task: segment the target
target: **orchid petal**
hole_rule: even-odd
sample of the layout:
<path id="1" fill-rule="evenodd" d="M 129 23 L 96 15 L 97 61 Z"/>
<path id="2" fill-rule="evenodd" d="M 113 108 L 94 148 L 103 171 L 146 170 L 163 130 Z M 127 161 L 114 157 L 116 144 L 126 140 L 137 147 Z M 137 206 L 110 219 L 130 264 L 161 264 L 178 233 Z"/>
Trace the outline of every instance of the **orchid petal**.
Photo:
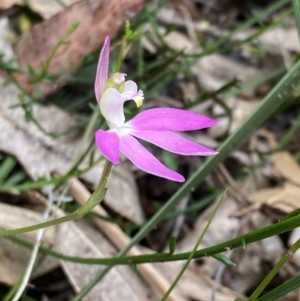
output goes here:
<path id="1" fill-rule="evenodd" d="M 149 109 L 142 112 L 137 115 L 132 119 L 125 124 L 127 126 L 143 130 L 160 130 L 179 131 L 183 131 L 196 130 L 205 128 L 210 127 L 216 124 L 216 121 L 207 117 L 188 111 L 179 109 L 169 108 L 152 108 L 154 109 Z"/>
<path id="2" fill-rule="evenodd" d="M 106 37 L 104 44 L 101 51 L 98 63 L 96 76 L 94 88 L 95 90 L 95 95 L 98 103 L 100 102 L 102 90 L 106 81 L 108 77 L 109 60 L 110 42 L 110 38 Z"/>
<path id="3" fill-rule="evenodd" d="M 97 147 L 103 155 L 105 157 L 110 161 L 115 164 L 116 164 L 120 163 L 119 152 L 120 139 L 117 133 L 113 131 L 104 131 L 100 129 L 95 134 L 95 138 Z"/>
<path id="4" fill-rule="evenodd" d="M 138 87 L 136 83 L 133 81 L 126 81 L 124 84 L 124 89 L 122 94 L 126 101 L 127 100 L 131 100 L 131 99 L 135 101 L 137 105 L 137 107 L 139 107 L 141 106 L 143 102 L 144 96 L 143 92 L 140 89 L 138 92 Z"/>
<path id="5" fill-rule="evenodd" d="M 125 118 L 123 110 L 124 101 L 125 101 L 123 97 L 117 89 L 113 88 L 110 88 L 106 89 L 101 98 L 100 107 L 101 112 L 107 121 L 110 127 L 110 128 L 119 127 L 123 125 L 125 121 Z"/>
<path id="6" fill-rule="evenodd" d="M 213 150 L 185 138 L 175 133 L 168 131 L 151 131 L 135 129 L 131 129 L 130 134 L 136 137 L 144 140 L 154 144 L 166 150 L 177 154 L 186 155 L 191 155 L 208 156 L 217 154 L 217 152 Z"/>
<path id="7" fill-rule="evenodd" d="M 164 165 L 154 156 L 145 148 L 133 137 L 129 135 L 120 136 L 120 151 L 134 164 L 139 168 L 144 171 L 151 174 L 168 179 L 175 181 L 182 182 L 184 181 L 184 177 L 176 172 L 169 169 Z"/>

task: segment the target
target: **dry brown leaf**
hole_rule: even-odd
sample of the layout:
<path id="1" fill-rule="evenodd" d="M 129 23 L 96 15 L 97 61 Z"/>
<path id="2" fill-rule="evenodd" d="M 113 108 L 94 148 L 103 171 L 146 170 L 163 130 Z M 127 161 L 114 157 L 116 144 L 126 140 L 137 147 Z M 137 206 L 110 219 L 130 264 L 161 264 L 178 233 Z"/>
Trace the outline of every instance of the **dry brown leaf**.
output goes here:
<path id="1" fill-rule="evenodd" d="M 215 90 L 220 88 L 227 83 L 235 79 L 243 81 L 247 81 L 253 79 L 262 75 L 262 72 L 258 69 L 246 65 L 238 62 L 217 54 L 212 54 L 204 57 L 194 64 L 192 68 L 193 73 L 197 76 L 201 84 L 208 89 Z M 184 35 L 175 31 L 165 36 L 165 40 L 170 46 L 179 51 L 186 50 L 187 53 L 200 52 L 200 46 L 195 45 Z"/>
<path id="2" fill-rule="evenodd" d="M 0 203 L 0 229 L 12 229 L 30 226 L 37 223 L 41 222 L 41 214 L 30 210 L 2 203 Z M 45 232 L 43 237 L 43 241 L 48 244 L 54 244 L 54 238 L 55 232 L 54 228 L 48 228 Z M 29 238 L 34 239 L 36 235 L 37 231 L 32 231 L 34 232 L 29 232 L 23 235 Z"/>
<path id="3" fill-rule="evenodd" d="M 278 27 L 271 28 L 260 35 L 258 39 L 268 51 L 282 54 L 282 48 L 287 51 L 300 52 L 300 46 L 298 42 L 298 38 L 297 29 L 295 25 L 290 24 L 286 26 L 280 24 Z M 213 24 L 209 24 L 206 22 L 191 22 L 190 20 L 186 20 L 179 14 L 175 10 L 170 8 L 165 7 L 159 12 L 158 17 L 159 21 L 165 24 L 174 24 L 188 28 L 189 27 L 198 32 L 207 34 L 212 35 L 216 37 L 222 37 L 228 34 L 228 31 L 216 26 Z M 248 29 L 246 30 L 241 30 L 231 38 L 234 40 L 244 40 L 253 35 L 256 31 L 252 29 Z"/>
<path id="4" fill-rule="evenodd" d="M 298 208 L 300 203 L 300 187 L 294 185 L 289 183 L 285 183 L 284 187 L 280 187 L 258 190 L 252 197 L 252 201 L 256 203 L 268 205 L 276 209 L 280 210 L 286 214 Z"/>
<path id="5" fill-rule="evenodd" d="M 136 182 L 132 174 L 131 167 L 132 166 L 130 162 L 125 162 L 120 165 L 113 166 L 111 173 L 109 177 L 107 186 L 108 186 L 107 194 L 105 198 L 107 204 L 116 212 L 127 218 L 132 221 L 138 224 L 142 224 L 145 220 L 144 214 L 139 202 L 139 198 L 137 189 Z"/>
<path id="6" fill-rule="evenodd" d="M 13 58 L 14 57 L 13 50 L 11 46 L 11 44 L 8 40 L 9 32 L 9 19 L 5 17 L 1 17 L 0 20 L 0 52 L 2 56 L 3 61 L 7 61 Z"/>
<path id="7" fill-rule="evenodd" d="M 57 251 L 73 256 L 84 257 L 110 257 L 116 255 L 116 251 L 107 241 L 102 235 L 83 223 L 73 222 L 59 225 L 58 230 L 56 246 Z M 151 300 L 152 293 L 131 270 L 130 267 L 125 266 L 123 267 L 113 268 L 93 289 L 85 298 L 86 301 L 93 300 L 133 300 Z M 62 261 L 62 265 L 75 290 L 79 291 L 93 279 L 98 274 L 106 267 L 99 265 L 87 265 Z"/>
<path id="8" fill-rule="evenodd" d="M 53 172 L 64 172 L 70 165 L 76 149 L 78 145 L 78 139 L 75 134 L 65 135 L 58 139 L 54 139 L 44 134 L 31 122 L 27 122 L 24 117 L 24 112 L 22 108 L 14 108 L 10 107 L 19 103 L 18 94 L 18 90 L 12 86 L 3 86 L 3 82 L 0 78 L 1 93 L 0 118 L 0 149 L 5 152 L 15 155 L 31 177 L 36 179 L 42 176 L 49 175 Z M 54 106 L 49 106 L 45 107 L 40 105 L 34 105 L 33 110 L 33 114 L 44 128 L 48 131 L 57 133 L 61 133 L 66 130 L 75 123 L 76 119 Z"/>
<path id="9" fill-rule="evenodd" d="M 164 36 L 164 41 L 170 46 L 178 51 L 183 51 L 188 53 L 194 51 L 194 46 L 188 38 L 183 34 L 177 31 L 173 31 Z M 142 43 L 144 48 L 145 47 L 150 53 L 154 53 L 153 54 L 157 52 L 157 49 L 145 34 L 142 38 Z M 156 45 L 160 45 L 161 41 L 158 39 L 156 34 L 152 28 L 147 29 L 147 34 L 151 36 L 151 41 L 155 41 Z M 160 28 L 161 32 L 165 32 L 164 28 Z"/>
<path id="10" fill-rule="evenodd" d="M 300 238 L 300 229 L 299 227 L 297 228 L 292 231 L 287 243 L 289 247 L 290 247 L 296 243 Z M 300 250 L 298 249 L 295 254 L 294 253 L 293 259 L 298 261 L 298 265 L 299 264 L 300 258 Z"/>
<path id="11" fill-rule="evenodd" d="M 234 250 L 229 254 L 224 254 L 229 257 L 238 265 L 234 269 L 230 268 L 224 268 L 223 264 L 212 258 L 205 258 L 203 263 L 200 268 L 202 273 L 213 278 L 219 277 L 219 270 L 224 275 L 221 279 L 221 283 L 235 291 L 244 294 L 254 285 L 257 285 L 257 280 L 261 273 L 261 261 L 258 255 L 267 251 L 271 254 L 276 249 L 279 254 L 283 249 L 277 236 L 273 238 L 265 244 L 260 244 L 247 246 L 246 250 L 242 249 Z M 208 247 L 225 241 L 243 233 L 248 231 L 244 226 L 243 221 L 232 217 L 240 208 L 237 202 L 230 197 L 226 196 L 203 239 L 200 248 Z M 194 226 L 193 230 L 182 242 L 178 243 L 177 251 L 181 252 L 190 251 L 194 246 L 207 223 L 212 211 L 213 205 L 200 215 Z M 265 181 L 260 181 L 260 175 L 248 177 L 245 181 L 234 185 L 234 190 L 231 182 L 230 185 L 231 189 L 227 193 L 237 198 L 240 190 L 243 196 L 245 193 L 247 197 L 250 197 L 260 185 L 265 185 Z M 264 218 L 260 222 L 266 222 L 271 223 L 271 220 Z M 209 295 L 210 290 L 204 289 Z M 217 296 L 214 300 L 220 300 Z M 260 223 L 258 227 L 263 227 Z M 255 180 L 259 180 L 257 184 Z"/>
<path id="12" fill-rule="evenodd" d="M 211 301 L 214 288 L 213 287 L 213 280 L 210 286 L 201 276 L 196 274 L 190 269 L 185 272 L 182 278 L 179 285 L 182 289 L 188 296 L 194 300 L 205 301 Z M 222 290 L 217 290 L 215 294 L 215 300 L 220 301 L 231 301 L 235 299 L 238 295 L 241 300 L 246 300 L 246 298 L 235 292 L 226 287 L 222 286 Z"/>
<path id="13" fill-rule="evenodd" d="M 224 108 L 218 104 L 214 104 L 213 109 L 213 114 L 218 118 L 218 123 L 213 127 L 209 129 L 209 133 L 214 137 L 219 137 L 223 135 L 229 131 L 229 133 L 233 133 L 255 109 L 259 103 L 257 100 L 247 101 L 236 97 L 232 98 L 226 99 L 226 105 L 232 113 L 232 119 L 230 124 L 230 119 Z"/>
<path id="14" fill-rule="evenodd" d="M 199 272 L 199 269 L 195 268 L 192 263 L 185 272 L 176 287 L 179 292 L 193 300 L 206 301 L 212 301 L 212 296 L 214 281 L 208 277 Z M 167 263 L 156 263 L 155 266 L 171 283 L 179 273 L 182 267 L 182 263 L 174 262 L 170 263 L 166 262 Z M 234 292 L 228 288 L 220 285 L 216 291 L 215 300 L 220 301 L 231 301 L 238 296 L 242 301 L 246 298 L 242 295 Z"/>
<path id="15" fill-rule="evenodd" d="M 268 259 L 276 261 L 277 258 L 285 252 L 285 248 L 283 244 L 283 242 L 277 234 L 276 236 L 272 236 L 263 240 L 259 242 L 260 247 L 264 249 L 263 250 L 256 253 L 257 254 L 261 253 L 268 254 L 269 258 Z M 256 212 L 251 213 L 251 221 L 252 225 L 255 229 L 259 229 L 271 225 L 274 221 L 271 216 L 269 216 L 258 211 L 254 211 Z M 250 230 L 248 231 L 252 230 L 252 226 Z"/>
<path id="16" fill-rule="evenodd" d="M 251 67 L 241 63 L 217 54 L 212 54 L 204 57 L 194 64 L 192 68 L 192 72 L 196 75 L 200 83 L 206 88 L 210 90 L 216 90 L 221 88 L 222 86 L 235 79 L 245 82 L 258 77 L 262 76 L 262 71 L 253 67 Z M 171 46 L 178 50 L 187 49 L 189 50 L 188 53 L 197 52 L 201 51 L 200 47 L 196 48 L 191 41 L 189 44 L 187 38 L 182 38 L 181 41 L 180 48 L 176 47 L 177 43 L 177 40 L 172 38 L 167 41 L 172 42 Z M 180 35 L 178 32 L 176 35 Z M 168 36 L 165 38 L 168 39 Z"/>
<path id="17" fill-rule="evenodd" d="M 65 135 L 58 139 L 53 139 L 43 133 L 32 123 L 26 121 L 24 110 L 20 107 L 14 108 L 12 107 L 20 103 L 19 96 L 19 92 L 17 88 L 11 85 L 5 85 L 4 80 L 0 78 L 0 95 L 1 100 L 0 107 L 0 150 L 14 155 L 24 167 L 29 175 L 34 179 L 44 176 L 48 176 L 53 172 L 58 172 L 63 173 L 70 165 L 78 144 L 78 139 L 75 134 Z M 35 105 L 33 108 L 33 114 L 44 129 L 49 132 L 62 133 L 75 123 L 76 119 L 54 106 L 47 106 Z M 1 23 L 1 33 L 3 29 L 4 34 L 0 36 L 0 52 L 10 59 L 14 57 L 10 44 L 6 37 L 8 30 L 8 25 L 4 18 Z"/>
<path id="18" fill-rule="evenodd" d="M 236 267 L 233 269 L 226 269 L 222 278 L 223 279 L 223 283 L 235 291 L 245 294 L 258 285 L 263 279 L 268 270 L 268 265 L 265 264 L 267 263 L 273 266 L 285 252 L 285 248 L 281 239 L 277 236 L 273 236 L 259 242 L 250 244 L 243 248 L 239 248 L 231 251 L 231 259 L 236 263 Z M 259 229 L 270 225 L 274 222 L 272 219 L 256 210 L 255 212 L 245 218 L 243 223 L 242 233 L 247 233 L 255 229 Z"/>
<path id="19" fill-rule="evenodd" d="M 10 285 L 14 285 L 26 268 L 30 257 L 31 251 L 5 238 L 1 237 L 0 240 L 0 282 Z M 0 204 L 0 229 L 11 229 L 29 226 L 41 222 L 42 214 L 26 209 L 1 203 Z M 46 257 L 34 272 L 33 277 L 43 274 L 56 268 L 59 264 L 58 260 L 51 257 Z M 55 240 L 55 230 L 53 227 L 46 230 L 43 237 L 43 242 L 47 245 L 52 245 Z M 37 232 L 37 231 L 24 234 L 22 238 L 27 238 L 33 243 Z"/>
<path id="20" fill-rule="evenodd" d="M 32 10 L 40 14 L 43 18 L 47 19 L 61 11 L 65 9 L 65 7 L 69 6 L 79 1 L 80 0 L 64 0 L 62 1 L 63 5 L 58 2 L 60 1 L 54 0 L 28 0 L 26 3 Z M 3 9 L 7 9 L 13 6 L 14 5 L 20 5 L 20 6 L 25 4 L 24 0 L 0 0 L 0 8 Z"/>
<path id="21" fill-rule="evenodd" d="M 55 73 L 64 72 L 64 75 L 72 74 L 77 70 L 85 56 L 97 50 L 104 40 L 106 36 L 114 36 L 124 25 L 125 20 L 132 18 L 143 6 L 146 0 L 105 0 L 85 1 L 85 0 L 76 3 L 50 19 L 36 25 L 27 33 L 23 34 L 14 46 L 16 57 L 20 65 L 24 67 L 30 65 L 36 70 L 41 70 L 41 63 L 46 61 L 49 57 L 50 53 L 60 40 L 65 36 L 69 29 L 74 23 L 79 21 L 80 25 L 68 38 L 69 43 L 59 48 L 48 68 L 48 73 Z M 47 95 L 56 91 L 66 83 L 62 80 L 52 84 L 42 83 L 40 86 L 42 94 Z M 33 91 L 34 85 L 30 83 L 30 76 L 27 74 L 15 74 L 18 81 L 27 89 Z"/>
<path id="22" fill-rule="evenodd" d="M 300 52 L 300 46 L 298 42 L 298 38 L 297 29 L 295 24 L 287 24 L 292 20 L 288 19 L 286 24 L 282 23 L 277 27 L 271 28 L 260 35 L 258 39 L 268 51 L 282 54 L 282 49 L 295 52 Z M 157 16 L 158 19 L 161 23 L 169 25 L 169 24 L 176 25 L 186 28 L 188 31 L 189 27 L 197 33 L 202 33 L 221 38 L 229 34 L 228 30 L 218 27 L 205 21 L 203 22 L 193 22 L 177 10 L 169 6 L 161 9 Z M 232 38 L 232 40 L 244 40 L 256 33 L 256 30 L 252 29 L 242 30 L 235 34 Z"/>
<path id="23" fill-rule="evenodd" d="M 300 52 L 300 47 L 298 41 L 298 35 L 296 26 L 288 24 L 281 23 L 278 27 L 271 28 L 258 37 L 258 39 L 263 46 L 266 50 L 272 53 L 276 53 L 282 55 L 286 51 L 296 52 Z M 234 35 L 233 39 L 241 41 L 246 39 L 254 34 L 257 30 L 250 28 L 252 29 L 243 30 Z M 223 35 L 227 33 L 223 32 Z"/>
<path id="24" fill-rule="evenodd" d="M 20 277 L 24 272 L 28 264 L 32 250 L 23 247 L 18 244 L 13 242 L 8 239 L 1 237 L 0 240 L 0 282 L 12 286 L 20 279 Z M 45 259 L 43 254 L 37 256 L 37 262 L 41 262 L 40 263 L 33 272 L 32 277 L 34 278 L 42 275 L 55 269 L 59 266 L 59 261 L 51 256 L 47 256 Z"/>
<path id="25" fill-rule="evenodd" d="M 279 26 L 270 29 L 264 32 L 259 38 L 259 40 L 264 46 L 268 51 L 273 52 L 282 53 L 282 49 L 283 47 L 285 51 L 286 50 L 300 53 L 300 47 L 298 37 L 298 32 L 296 26 L 287 28 L 282 27 L 284 26 Z"/>
<path id="26" fill-rule="evenodd" d="M 193 73 L 197 76 L 200 83 L 206 88 L 210 90 L 215 90 L 219 89 L 226 84 L 232 80 L 237 79 L 242 82 L 246 82 L 259 77 L 262 76 L 262 71 L 253 67 L 251 67 L 220 55 L 216 54 L 211 54 L 213 55 L 206 56 L 199 60 L 192 68 Z"/>
<path id="27" fill-rule="evenodd" d="M 192 42 L 186 36 L 182 34 L 177 31 L 173 31 L 166 35 L 164 39 L 166 43 L 167 43 L 172 47 L 178 51 L 183 51 L 187 53 L 191 53 L 195 47 L 194 46 Z"/>
<path id="28" fill-rule="evenodd" d="M 123 232 L 119 226 L 115 224 L 102 219 L 95 219 L 94 221 L 96 225 L 99 229 L 114 245 L 118 250 L 122 250 L 124 247 L 130 243 L 131 238 Z M 171 284 L 159 273 L 157 271 L 151 263 L 145 263 L 137 266 L 137 271 L 145 280 L 153 288 L 162 295 L 167 291 Z M 83 205 L 90 196 L 90 192 L 86 188 L 78 179 L 72 179 L 70 187 L 70 192 L 79 204 Z M 169 301 L 183 301 L 182 297 L 178 294 L 176 290 L 173 290 L 170 294 L 168 298 Z M 143 254 L 137 246 L 133 246 L 128 253 L 129 256 L 137 256 Z M 99 215 L 103 216 L 108 217 L 108 213 L 100 206 L 93 208 L 93 212 Z M 145 252 L 149 253 L 148 248 Z"/>
<path id="29" fill-rule="evenodd" d="M 238 207 L 235 201 L 229 197 L 225 197 L 210 226 L 199 248 L 199 249 L 220 243 L 233 237 L 238 229 L 240 224 L 238 220 L 230 217 L 232 213 L 236 211 Z M 186 252 L 192 250 L 196 243 L 200 235 L 204 229 L 212 212 L 213 207 L 209 207 L 198 219 L 195 224 L 194 228 L 184 240 L 179 243 L 176 249 L 177 252 Z"/>
<path id="30" fill-rule="evenodd" d="M 283 151 L 281 152 L 275 152 L 273 155 L 274 168 L 279 175 L 285 179 L 297 185 L 300 185 L 300 167 L 296 161 L 295 161 L 290 153 Z"/>

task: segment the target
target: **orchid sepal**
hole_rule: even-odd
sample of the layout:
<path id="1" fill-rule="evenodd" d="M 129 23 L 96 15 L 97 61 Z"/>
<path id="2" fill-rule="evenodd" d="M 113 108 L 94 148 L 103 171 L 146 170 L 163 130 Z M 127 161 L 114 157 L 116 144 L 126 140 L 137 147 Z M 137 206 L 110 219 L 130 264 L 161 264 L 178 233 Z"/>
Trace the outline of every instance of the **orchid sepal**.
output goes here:
<path id="1" fill-rule="evenodd" d="M 95 94 L 98 104 L 99 104 L 101 97 L 103 88 L 108 77 L 109 60 L 110 42 L 110 38 L 106 37 L 99 57 L 99 61 L 98 62 L 96 75 L 94 88 L 95 92 Z"/>

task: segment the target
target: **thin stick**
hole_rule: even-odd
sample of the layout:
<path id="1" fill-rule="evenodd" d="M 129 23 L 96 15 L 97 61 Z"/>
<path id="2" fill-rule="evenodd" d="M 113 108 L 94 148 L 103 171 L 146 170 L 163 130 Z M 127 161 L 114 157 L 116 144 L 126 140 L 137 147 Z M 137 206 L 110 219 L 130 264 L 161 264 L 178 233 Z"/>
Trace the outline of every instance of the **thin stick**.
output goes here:
<path id="1" fill-rule="evenodd" d="M 95 224 L 99 227 L 100 231 L 106 235 L 114 245 L 117 249 L 122 250 L 131 240 L 117 225 L 100 219 L 95 219 Z M 137 265 L 137 270 L 150 285 L 156 289 L 159 293 L 163 295 L 169 288 L 170 284 L 157 270 L 152 264 L 146 263 L 148 264 Z M 83 205 L 90 196 L 90 192 L 86 188 L 77 178 L 73 178 L 70 183 L 70 193 L 79 204 Z M 185 301 L 176 291 L 172 291 L 168 299 L 170 301 Z M 108 216 L 107 212 L 100 206 L 98 206 L 93 209 L 93 212 L 103 216 Z M 128 253 L 128 254 L 133 255 L 140 255 L 143 253 L 134 245 Z"/>

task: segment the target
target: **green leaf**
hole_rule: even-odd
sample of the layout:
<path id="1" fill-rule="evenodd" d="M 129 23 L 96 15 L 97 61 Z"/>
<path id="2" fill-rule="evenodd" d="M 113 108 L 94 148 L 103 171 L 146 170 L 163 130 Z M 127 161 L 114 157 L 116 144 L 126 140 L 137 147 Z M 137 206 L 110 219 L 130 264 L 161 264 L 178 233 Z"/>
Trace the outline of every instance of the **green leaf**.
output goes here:
<path id="1" fill-rule="evenodd" d="M 233 262 L 226 256 L 222 254 L 214 254 L 216 255 L 212 255 L 212 257 L 228 266 L 235 266 L 237 265 Z"/>
<path id="2" fill-rule="evenodd" d="M 175 155 L 167 151 L 163 151 L 162 154 L 162 160 L 165 165 L 171 169 L 176 170 L 178 169 L 178 163 L 176 159 L 177 159 Z"/>
<path id="3" fill-rule="evenodd" d="M 132 263 L 131 266 L 131 268 L 134 274 L 137 274 L 137 265 L 134 263 Z"/>
<path id="4" fill-rule="evenodd" d="M 4 181 L 5 181 L 7 177 L 15 166 L 16 165 L 16 161 L 13 157 L 9 156 L 7 156 L 3 161 L 0 167 L 0 185 L 1 187 Z"/>
<path id="5" fill-rule="evenodd" d="M 263 296 L 257 299 L 257 301 L 271 301 L 276 300 L 281 297 L 296 289 L 300 287 L 300 275 L 298 275 L 278 286 Z"/>
<path id="6" fill-rule="evenodd" d="M 242 245 L 245 250 L 246 248 L 246 241 L 243 237 L 242 239 Z"/>
<path id="7" fill-rule="evenodd" d="M 176 247 L 176 237 L 172 236 L 169 240 L 169 252 L 171 256 L 175 251 Z"/>
<path id="8" fill-rule="evenodd" d="M 80 21 L 77 21 L 73 23 L 70 27 L 67 32 L 67 35 L 69 35 L 73 33 L 79 26 L 80 25 Z"/>
<path id="9" fill-rule="evenodd" d="M 300 37 L 300 18 L 299 1 L 297 0 L 292 0 L 292 2 L 295 18 L 298 34 L 298 37 Z"/>

